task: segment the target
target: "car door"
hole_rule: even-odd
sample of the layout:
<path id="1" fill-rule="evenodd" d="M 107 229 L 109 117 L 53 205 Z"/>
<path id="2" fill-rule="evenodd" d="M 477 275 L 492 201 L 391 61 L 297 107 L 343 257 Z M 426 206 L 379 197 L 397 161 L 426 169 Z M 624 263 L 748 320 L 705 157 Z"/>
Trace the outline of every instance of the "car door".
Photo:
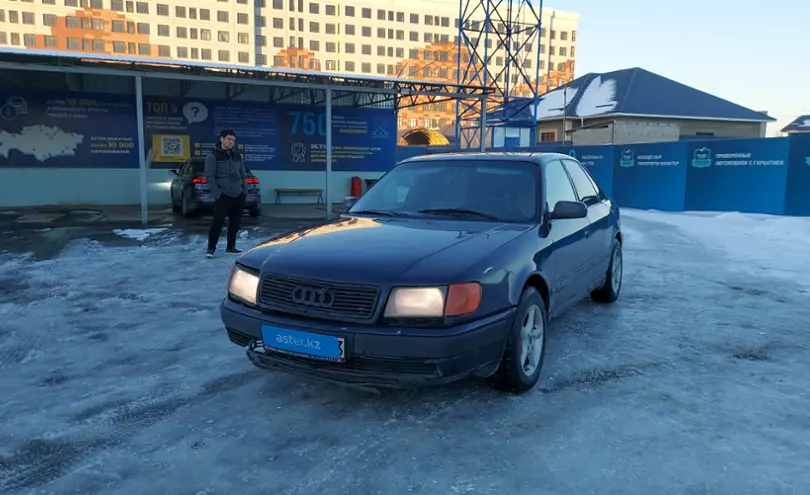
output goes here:
<path id="1" fill-rule="evenodd" d="M 552 254 L 548 257 L 551 291 L 553 301 L 549 310 L 553 315 L 558 314 L 582 298 L 587 292 L 588 281 L 583 279 L 583 272 L 588 260 L 588 250 L 584 243 L 589 225 L 588 218 L 568 219 L 550 219 L 549 215 L 558 201 L 579 201 L 568 174 L 560 159 L 554 159 L 545 164 L 543 178 L 547 217 L 549 224 L 549 235 L 552 241 Z"/>
<path id="2" fill-rule="evenodd" d="M 588 218 L 590 225 L 586 235 L 587 256 L 589 260 L 585 269 L 591 282 L 591 288 L 602 283 L 609 264 L 613 238 L 612 224 L 610 218 L 610 208 L 607 199 L 581 164 L 572 159 L 564 159 L 563 162 L 570 176 L 579 200 L 588 205 Z"/>

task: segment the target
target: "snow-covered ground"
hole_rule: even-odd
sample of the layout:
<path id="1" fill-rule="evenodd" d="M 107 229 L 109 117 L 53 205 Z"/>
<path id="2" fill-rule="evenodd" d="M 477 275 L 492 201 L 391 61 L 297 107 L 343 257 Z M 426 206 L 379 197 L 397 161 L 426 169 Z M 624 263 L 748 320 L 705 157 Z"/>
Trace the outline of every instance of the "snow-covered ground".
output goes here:
<path id="1" fill-rule="evenodd" d="M 498 494 L 810 494 L 810 343 L 810 220 L 731 214 L 674 214 L 625 210 L 626 272 L 622 298 L 612 307 L 584 303 L 553 325 L 543 377 L 536 390 L 519 397 L 504 396 L 475 381 L 414 393 L 387 393 L 377 397 L 311 380 L 253 369 L 240 349 L 227 341 L 217 313 L 232 258 L 203 259 L 201 237 L 181 237 L 169 230 L 117 232 L 129 245 L 117 246 L 86 240 L 72 242 L 57 258 L 45 260 L 0 253 L 0 493 L 133 495 L 144 494 Z"/>

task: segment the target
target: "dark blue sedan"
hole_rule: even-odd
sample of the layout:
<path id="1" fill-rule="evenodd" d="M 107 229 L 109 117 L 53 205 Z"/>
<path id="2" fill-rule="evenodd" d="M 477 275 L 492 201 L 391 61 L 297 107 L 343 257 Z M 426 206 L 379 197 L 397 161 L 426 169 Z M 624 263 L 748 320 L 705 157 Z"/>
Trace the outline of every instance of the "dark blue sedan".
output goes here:
<path id="1" fill-rule="evenodd" d="M 450 382 L 467 376 L 492 377 L 497 387 L 520 394 L 536 384 L 544 361 L 547 322 L 589 295 L 595 302 L 616 302 L 622 286 L 622 239 L 619 210 L 575 158 L 555 153 L 463 153 L 422 156 L 403 161 L 374 184 L 340 218 L 273 238 L 239 256 L 232 270 L 227 295 L 221 305 L 221 316 L 231 341 L 247 348 L 248 359 L 261 368 L 306 374 L 369 389 L 409 387 Z"/>

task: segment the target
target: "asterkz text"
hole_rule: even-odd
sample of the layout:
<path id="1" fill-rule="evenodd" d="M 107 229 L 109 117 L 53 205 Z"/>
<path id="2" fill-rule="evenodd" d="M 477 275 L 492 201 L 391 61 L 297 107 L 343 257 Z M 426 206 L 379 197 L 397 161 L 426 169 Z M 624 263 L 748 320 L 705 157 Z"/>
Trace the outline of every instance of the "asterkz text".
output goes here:
<path id="1" fill-rule="evenodd" d="M 302 338 L 290 335 L 276 335 L 276 343 L 317 350 L 321 350 L 321 342 L 308 338 Z"/>

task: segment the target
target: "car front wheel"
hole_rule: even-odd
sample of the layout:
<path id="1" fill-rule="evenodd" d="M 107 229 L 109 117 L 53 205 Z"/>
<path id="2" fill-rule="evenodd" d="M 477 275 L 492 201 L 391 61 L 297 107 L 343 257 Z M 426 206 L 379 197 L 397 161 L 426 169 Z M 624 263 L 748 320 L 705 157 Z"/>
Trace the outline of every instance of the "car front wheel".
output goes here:
<path id="1" fill-rule="evenodd" d="M 514 393 L 523 393 L 533 388 L 539 378 L 544 360 L 545 352 L 547 316 L 546 304 L 535 288 L 527 288 L 522 295 L 496 378 L 495 386 L 499 389 Z"/>

